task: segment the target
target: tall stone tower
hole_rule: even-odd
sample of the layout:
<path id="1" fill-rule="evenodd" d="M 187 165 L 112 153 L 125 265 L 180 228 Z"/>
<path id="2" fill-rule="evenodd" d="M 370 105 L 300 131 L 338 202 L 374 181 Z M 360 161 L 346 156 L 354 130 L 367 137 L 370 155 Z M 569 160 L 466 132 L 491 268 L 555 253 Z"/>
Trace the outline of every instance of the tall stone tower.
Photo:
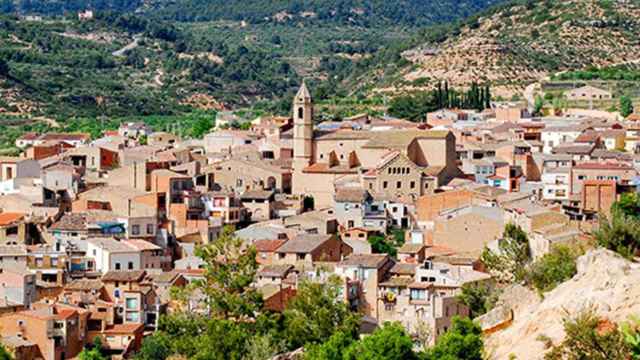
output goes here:
<path id="1" fill-rule="evenodd" d="M 313 103 L 309 92 L 304 81 L 293 101 L 293 120 L 294 124 L 293 143 L 293 156 L 294 154 L 293 165 L 294 175 L 301 174 L 303 169 L 311 164 L 313 156 Z M 294 183 L 296 182 L 294 178 Z"/>

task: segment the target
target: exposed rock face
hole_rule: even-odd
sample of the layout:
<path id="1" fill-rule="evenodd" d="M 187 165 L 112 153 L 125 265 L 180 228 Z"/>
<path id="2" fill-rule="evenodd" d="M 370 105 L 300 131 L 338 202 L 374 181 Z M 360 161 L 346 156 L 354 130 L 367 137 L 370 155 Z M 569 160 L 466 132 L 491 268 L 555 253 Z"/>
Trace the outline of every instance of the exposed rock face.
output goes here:
<path id="1" fill-rule="evenodd" d="M 508 289 L 501 297 L 502 314 L 506 314 L 505 309 L 513 310 L 513 319 L 509 326 L 491 333 L 486 337 L 485 344 L 490 359 L 508 359 L 511 353 L 519 359 L 542 359 L 545 351 L 543 342 L 536 340 L 541 334 L 549 338 L 556 344 L 560 343 L 564 336 L 562 320 L 567 317 L 573 317 L 585 308 L 593 307 L 601 317 L 617 323 L 626 321 L 633 314 L 640 314 L 640 264 L 630 262 L 610 251 L 602 249 L 590 251 L 577 260 L 577 274 L 570 280 L 562 284 L 555 289 L 545 294 L 543 300 L 536 294 L 519 286 Z M 494 320 L 499 319 L 495 313 Z M 490 325 L 489 319 L 484 323 Z"/>

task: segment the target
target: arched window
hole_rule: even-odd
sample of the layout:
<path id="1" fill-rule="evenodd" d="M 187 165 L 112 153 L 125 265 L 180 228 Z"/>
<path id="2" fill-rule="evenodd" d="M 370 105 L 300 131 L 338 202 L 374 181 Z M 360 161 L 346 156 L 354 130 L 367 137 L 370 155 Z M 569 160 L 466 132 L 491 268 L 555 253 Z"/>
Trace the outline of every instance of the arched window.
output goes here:
<path id="1" fill-rule="evenodd" d="M 303 119 L 304 115 L 304 110 L 301 106 L 298 110 L 298 117 L 299 119 Z"/>

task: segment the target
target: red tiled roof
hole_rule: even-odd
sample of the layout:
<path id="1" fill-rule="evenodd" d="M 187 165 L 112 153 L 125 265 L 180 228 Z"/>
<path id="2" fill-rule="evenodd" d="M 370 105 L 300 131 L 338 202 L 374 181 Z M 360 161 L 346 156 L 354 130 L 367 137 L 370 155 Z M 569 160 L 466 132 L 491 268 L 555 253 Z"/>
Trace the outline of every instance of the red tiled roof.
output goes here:
<path id="1" fill-rule="evenodd" d="M 257 251 L 260 252 L 273 252 L 286 242 L 288 240 L 275 240 L 261 239 L 263 240 L 258 240 L 254 242 L 254 246 L 255 246 Z"/>
<path id="2" fill-rule="evenodd" d="M 7 212 L 3 212 L 5 213 L 0 213 L 0 226 L 6 226 L 21 220 L 24 218 L 25 214 L 21 213 Z"/>
<path id="3" fill-rule="evenodd" d="M 594 131 L 585 131 L 576 138 L 574 142 L 577 143 L 590 142 L 594 142 L 598 140 L 600 136 L 598 132 Z"/>
<path id="4" fill-rule="evenodd" d="M 454 250 L 449 247 L 445 245 L 431 245 L 426 248 L 425 252 L 425 256 L 429 257 L 434 256 L 452 255 L 456 253 Z"/>
<path id="5" fill-rule="evenodd" d="M 142 328 L 143 328 L 143 324 L 139 323 L 128 323 L 124 324 L 116 324 L 109 328 L 104 330 L 103 333 L 108 334 L 132 334 L 138 331 Z"/>
<path id="6" fill-rule="evenodd" d="M 203 275 L 205 271 L 205 269 L 176 269 L 175 271 L 181 274 L 196 275 Z"/>
<path id="7" fill-rule="evenodd" d="M 40 136 L 39 139 L 42 140 L 67 140 L 71 141 L 84 140 L 90 140 L 90 135 L 86 133 L 48 133 Z"/>
<path id="8" fill-rule="evenodd" d="M 633 170 L 633 168 L 627 164 L 617 163 L 584 163 L 580 164 L 574 165 L 574 169 L 593 170 Z"/>
<path id="9" fill-rule="evenodd" d="M 333 166 L 329 166 L 329 164 L 323 163 L 317 163 L 309 166 L 303 169 L 303 172 L 308 173 L 332 173 L 353 174 L 357 174 L 357 168 L 349 168 L 348 166 L 344 165 Z"/>
<path id="10" fill-rule="evenodd" d="M 67 319 L 72 316 L 76 314 L 76 311 L 72 309 L 60 309 L 58 312 L 58 318 L 61 319 Z"/>
<path id="11" fill-rule="evenodd" d="M 30 132 L 26 133 L 17 140 L 33 140 L 37 139 L 39 135 L 37 133 L 33 132 Z"/>
<path id="12" fill-rule="evenodd" d="M 155 244 L 151 242 L 143 240 L 127 240 L 123 242 L 137 249 L 142 251 L 147 250 L 161 250 L 162 248 Z"/>

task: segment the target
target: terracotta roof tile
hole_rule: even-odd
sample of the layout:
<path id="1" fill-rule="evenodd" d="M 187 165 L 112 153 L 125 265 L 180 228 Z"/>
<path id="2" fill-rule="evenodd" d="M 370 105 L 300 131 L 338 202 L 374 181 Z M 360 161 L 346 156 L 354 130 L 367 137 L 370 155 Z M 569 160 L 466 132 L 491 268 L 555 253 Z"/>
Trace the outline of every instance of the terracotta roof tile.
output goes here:
<path id="1" fill-rule="evenodd" d="M 7 212 L 3 212 L 5 213 L 0 213 L 0 226 L 6 226 L 18 222 L 24 218 L 25 214 L 21 213 Z"/>

